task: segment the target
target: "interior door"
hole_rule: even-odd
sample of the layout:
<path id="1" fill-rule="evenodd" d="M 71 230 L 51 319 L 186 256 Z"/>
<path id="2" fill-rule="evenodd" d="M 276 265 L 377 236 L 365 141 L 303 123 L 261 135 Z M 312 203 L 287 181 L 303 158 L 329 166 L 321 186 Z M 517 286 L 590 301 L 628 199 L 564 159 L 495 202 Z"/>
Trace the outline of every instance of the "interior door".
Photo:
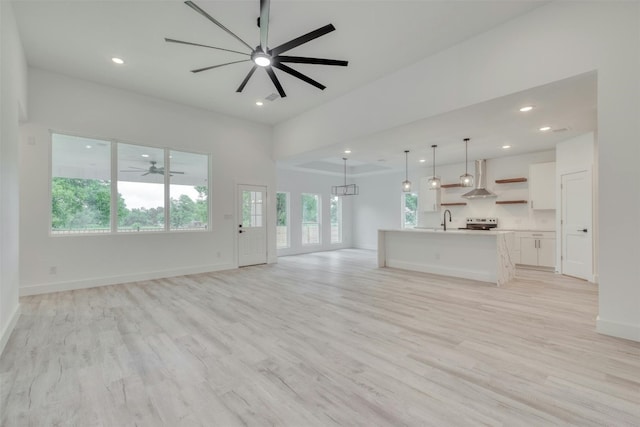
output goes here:
<path id="1" fill-rule="evenodd" d="M 262 186 L 238 185 L 239 207 L 239 222 L 237 231 L 238 239 L 238 263 L 239 267 L 251 265 L 262 264 L 267 263 L 266 212 L 265 206 L 266 202 L 266 187 Z"/>
<path id="2" fill-rule="evenodd" d="M 591 173 L 587 171 L 562 175 L 561 197 L 562 201 L 562 273 L 568 275 L 592 281 L 593 277 L 592 210 L 592 190 Z"/>

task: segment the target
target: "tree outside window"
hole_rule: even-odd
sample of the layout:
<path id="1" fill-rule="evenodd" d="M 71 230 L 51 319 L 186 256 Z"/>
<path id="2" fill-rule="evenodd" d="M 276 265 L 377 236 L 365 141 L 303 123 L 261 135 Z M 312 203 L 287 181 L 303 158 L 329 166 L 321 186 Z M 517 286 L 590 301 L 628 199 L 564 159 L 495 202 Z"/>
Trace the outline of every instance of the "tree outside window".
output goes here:
<path id="1" fill-rule="evenodd" d="M 402 208 L 402 228 L 415 228 L 417 225 L 418 199 L 418 195 L 415 193 L 403 193 Z"/>

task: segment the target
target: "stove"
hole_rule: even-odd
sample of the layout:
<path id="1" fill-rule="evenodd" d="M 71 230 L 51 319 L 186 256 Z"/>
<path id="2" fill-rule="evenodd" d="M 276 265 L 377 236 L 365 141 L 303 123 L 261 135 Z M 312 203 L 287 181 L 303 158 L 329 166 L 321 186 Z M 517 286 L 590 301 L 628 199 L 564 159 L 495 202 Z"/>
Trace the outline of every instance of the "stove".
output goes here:
<path id="1" fill-rule="evenodd" d="M 466 218 L 466 227 L 462 227 L 458 229 L 477 230 L 491 230 L 497 228 L 498 224 L 498 218 L 484 217 L 486 218 Z"/>

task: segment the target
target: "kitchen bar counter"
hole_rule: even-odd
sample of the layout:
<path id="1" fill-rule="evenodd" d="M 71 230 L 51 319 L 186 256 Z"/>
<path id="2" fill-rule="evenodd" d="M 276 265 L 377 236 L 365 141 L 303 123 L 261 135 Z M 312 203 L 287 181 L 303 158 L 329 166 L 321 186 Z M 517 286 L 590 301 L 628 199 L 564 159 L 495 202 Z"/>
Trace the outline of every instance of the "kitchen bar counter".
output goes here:
<path id="1" fill-rule="evenodd" d="M 514 242 L 515 233 L 508 231 L 463 230 L 453 229 L 445 231 L 440 229 L 384 229 L 378 231 L 378 267 L 390 267 L 483 281 L 493 283 L 499 286 L 512 280 L 515 275 L 515 267 L 509 254 Z"/>

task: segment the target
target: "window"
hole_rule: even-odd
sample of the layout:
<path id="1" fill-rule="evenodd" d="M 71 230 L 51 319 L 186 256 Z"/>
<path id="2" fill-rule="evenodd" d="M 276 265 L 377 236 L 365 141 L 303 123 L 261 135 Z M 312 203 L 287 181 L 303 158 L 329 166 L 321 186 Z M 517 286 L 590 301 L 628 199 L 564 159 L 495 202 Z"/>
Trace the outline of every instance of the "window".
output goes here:
<path id="1" fill-rule="evenodd" d="M 403 193 L 402 202 L 402 228 L 413 228 L 417 226 L 418 197 L 416 193 Z"/>
<path id="2" fill-rule="evenodd" d="M 242 224 L 243 228 L 258 227 L 262 227 L 263 223 L 263 208 L 262 191 L 243 191 L 242 216 Z"/>
<path id="3" fill-rule="evenodd" d="M 330 208 L 331 228 L 331 244 L 337 244 L 342 243 L 342 198 L 335 196 L 331 198 Z"/>
<path id="4" fill-rule="evenodd" d="M 119 195 L 118 218 L 117 232 L 165 231 L 164 166 L 165 162 L 163 149 L 127 144 L 117 144 L 118 158 L 118 173 L 117 190 Z"/>
<path id="5" fill-rule="evenodd" d="M 52 134 L 51 229 L 53 234 L 100 233 L 109 232 L 111 228 L 111 143 L 107 141 L 56 134 Z"/>
<path id="6" fill-rule="evenodd" d="M 199 154 L 57 134 L 52 134 L 52 194 L 51 229 L 53 234 L 90 233 L 167 231 L 207 229 L 209 216 L 208 186 L 209 160 L 207 155 Z M 170 166 L 170 172 L 165 175 L 165 165 Z"/>
<path id="7" fill-rule="evenodd" d="M 315 245 L 321 243 L 320 216 L 321 209 L 320 202 L 320 196 L 316 194 L 303 193 L 301 197 L 302 221 L 302 245 Z"/>
<path id="8" fill-rule="evenodd" d="M 289 193 L 283 192 L 278 192 L 276 195 L 276 205 L 277 213 L 276 211 L 277 223 L 276 222 L 277 231 L 276 240 L 277 248 L 281 249 L 290 247 L 289 226 Z"/>
<path id="9" fill-rule="evenodd" d="M 169 158 L 171 169 L 169 177 L 170 181 L 170 230 L 190 230 L 207 229 L 209 220 L 208 197 L 208 156 L 200 154 L 181 152 L 171 150 Z"/>

